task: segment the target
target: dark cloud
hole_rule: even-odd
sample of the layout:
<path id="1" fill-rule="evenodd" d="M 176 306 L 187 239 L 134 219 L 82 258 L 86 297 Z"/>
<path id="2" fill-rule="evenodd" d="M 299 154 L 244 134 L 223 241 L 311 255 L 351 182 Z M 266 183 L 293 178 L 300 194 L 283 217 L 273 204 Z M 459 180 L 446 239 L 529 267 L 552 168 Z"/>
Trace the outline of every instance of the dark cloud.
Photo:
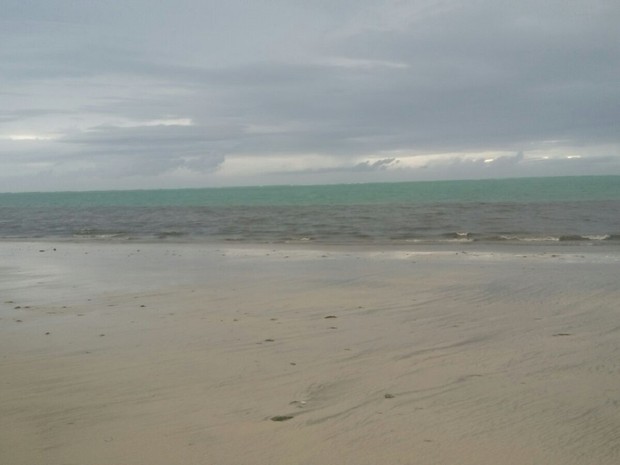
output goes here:
<path id="1" fill-rule="evenodd" d="M 169 125 L 158 124 L 151 126 L 131 127 L 127 128 L 108 126 L 102 126 L 86 132 L 81 132 L 63 138 L 58 143 L 76 146 L 72 159 L 88 158 L 93 164 L 93 169 L 109 175 L 132 176 L 136 175 L 155 176 L 183 168 L 198 172 L 211 172 L 217 170 L 225 158 L 221 152 L 227 141 L 224 131 L 213 128 L 209 131 L 191 126 Z"/>
<path id="2" fill-rule="evenodd" d="M 0 58 L 4 64 L 0 82 L 6 102 L 0 110 L 0 139 L 17 134 L 52 134 L 56 139 L 38 145 L 41 159 L 68 167 L 71 162 L 95 171 L 158 176 L 181 170 L 212 173 L 226 165 L 226 158 L 321 155 L 333 162 L 308 169 L 349 176 L 396 174 L 396 162 L 367 162 L 391 158 L 394 151 L 412 156 L 455 152 L 460 153 L 552 151 L 555 160 L 559 151 L 581 155 L 579 169 L 590 172 L 604 166 L 595 159 L 606 146 L 610 157 L 620 157 L 620 137 L 616 127 L 620 117 L 620 27 L 620 4 L 614 0 L 525 2 L 389 1 L 282 2 L 251 4 L 244 2 L 152 2 L 129 0 L 121 8 L 101 1 L 87 7 L 77 2 L 7 1 L 0 24 Z M 547 175 L 552 162 L 535 164 L 511 157 L 484 162 L 484 157 L 456 156 L 453 162 L 425 170 L 438 176 Z M 0 140 L 0 164 L 18 152 L 35 154 Z M 268 182 L 273 169 L 255 162 L 260 183 Z M 154 124 L 173 119 L 191 120 L 191 125 Z M 609 162 L 604 168 L 616 170 L 617 164 Z"/>
<path id="3" fill-rule="evenodd" d="M 400 162 L 395 158 L 387 158 L 379 160 L 373 162 L 367 161 L 359 163 L 353 167 L 353 171 L 366 171 L 385 170 L 389 167 L 397 164 Z"/>

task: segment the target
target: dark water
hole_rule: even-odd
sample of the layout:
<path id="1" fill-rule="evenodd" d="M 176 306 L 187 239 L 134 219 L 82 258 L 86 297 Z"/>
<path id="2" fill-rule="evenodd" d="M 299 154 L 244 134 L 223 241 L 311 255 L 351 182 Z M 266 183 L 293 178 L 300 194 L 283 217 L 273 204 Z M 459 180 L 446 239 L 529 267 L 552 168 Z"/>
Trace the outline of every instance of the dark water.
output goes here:
<path id="1" fill-rule="evenodd" d="M 537 242 L 620 243 L 620 177 L 604 176 L 600 177 L 546 178 L 482 181 L 464 181 L 320 186 L 284 186 L 241 188 L 66 193 L 0 194 L 0 237 L 99 240 L 230 241 L 273 243 L 286 242 L 355 243 L 430 243 L 456 241 Z"/>

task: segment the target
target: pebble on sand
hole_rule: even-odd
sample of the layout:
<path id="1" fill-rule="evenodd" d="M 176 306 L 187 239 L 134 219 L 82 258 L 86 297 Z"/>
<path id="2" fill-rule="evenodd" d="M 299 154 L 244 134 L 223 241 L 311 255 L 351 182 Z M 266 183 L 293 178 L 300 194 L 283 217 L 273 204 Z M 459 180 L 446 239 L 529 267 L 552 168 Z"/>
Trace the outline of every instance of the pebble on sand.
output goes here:
<path id="1" fill-rule="evenodd" d="M 285 415 L 280 415 L 278 416 L 271 417 L 272 422 L 273 421 L 280 422 L 289 420 L 295 417 L 291 416 Z"/>

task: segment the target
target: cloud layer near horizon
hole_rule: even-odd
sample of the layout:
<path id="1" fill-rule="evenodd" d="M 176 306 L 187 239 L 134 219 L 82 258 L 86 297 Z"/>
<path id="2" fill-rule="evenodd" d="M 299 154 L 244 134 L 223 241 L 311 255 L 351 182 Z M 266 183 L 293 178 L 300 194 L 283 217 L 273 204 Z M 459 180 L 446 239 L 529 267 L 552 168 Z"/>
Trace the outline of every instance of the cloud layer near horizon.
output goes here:
<path id="1" fill-rule="evenodd" d="M 620 4 L 614 0 L 525 2 L 483 1 L 285 1 L 230 2 L 129 0 L 115 6 L 106 2 L 40 1 L 21 2 L 7 0 L 0 24 L 0 100 L 0 191 L 166 187 L 280 183 L 347 182 L 569 174 L 620 174 L 620 59 Z"/>

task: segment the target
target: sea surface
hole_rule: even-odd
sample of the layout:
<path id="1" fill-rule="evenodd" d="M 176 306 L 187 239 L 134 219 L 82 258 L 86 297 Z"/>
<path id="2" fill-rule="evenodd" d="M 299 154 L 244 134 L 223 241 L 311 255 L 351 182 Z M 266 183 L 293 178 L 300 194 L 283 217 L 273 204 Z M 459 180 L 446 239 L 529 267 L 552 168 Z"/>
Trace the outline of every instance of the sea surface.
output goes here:
<path id="1" fill-rule="evenodd" d="M 35 239 L 121 241 L 141 240 L 174 242 L 203 241 L 235 241 L 253 243 L 295 243 L 310 242 L 334 244 L 365 243 L 387 244 L 396 243 L 495 242 L 620 244 L 620 176 L 585 176 L 467 181 L 446 181 L 306 186 L 279 186 L 158 190 L 36 193 L 0 193 L 0 239 Z"/>

